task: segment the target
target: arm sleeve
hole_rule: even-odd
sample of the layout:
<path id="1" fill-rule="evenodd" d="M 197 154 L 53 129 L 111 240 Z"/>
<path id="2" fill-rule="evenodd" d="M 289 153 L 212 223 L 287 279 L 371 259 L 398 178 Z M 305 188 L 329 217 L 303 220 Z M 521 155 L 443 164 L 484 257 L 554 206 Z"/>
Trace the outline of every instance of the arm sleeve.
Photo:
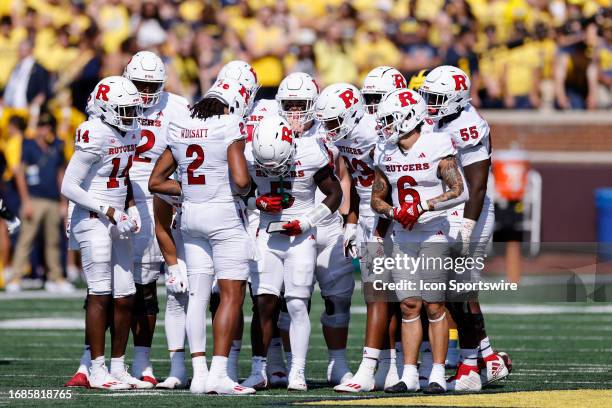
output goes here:
<path id="1" fill-rule="evenodd" d="M 68 199 L 86 209 L 102 214 L 106 205 L 91 197 L 88 192 L 81 187 L 81 186 L 92 165 L 99 160 L 99 156 L 90 152 L 81 150 L 77 150 L 72 157 L 66 169 L 60 192 Z"/>
<path id="2" fill-rule="evenodd" d="M 469 193 L 468 188 L 464 174 L 462 169 L 459 165 L 459 172 L 460 172 L 463 185 L 463 191 L 458 197 L 450 199 L 446 201 L 435 204 L 435 209 L 436 211 L 449 209 L 454 207 L 465 202 L 469 199 Z M 458 159 L 455 155 L 455 157 L 458 162 Z"/>

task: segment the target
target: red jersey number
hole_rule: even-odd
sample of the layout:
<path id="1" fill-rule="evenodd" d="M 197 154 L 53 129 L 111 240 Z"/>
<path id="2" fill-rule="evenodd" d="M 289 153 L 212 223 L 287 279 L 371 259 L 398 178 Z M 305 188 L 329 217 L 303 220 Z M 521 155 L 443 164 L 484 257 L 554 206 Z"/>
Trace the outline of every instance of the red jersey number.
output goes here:
<path id="1" fill-rule="evenodd" d="M 472 126 L 472 127 L 460 129 L 460 134 L 461 138 L 463 141 L 467 141 L 471 138 L 473 139 L 477 139 L 479 135 L 478 131 L 476 126 Z"/>
<path id="2" fill-rule="evenodd" d="M 373 183 L 375 176 L 375 172 L 363 161 L 357 158 L 353 158 L 349 161 L 348 157 L 344 157 L 345 162 L 352 177 L 355 172 L 359 171 L 362 174 L 355 178 L 358 183 L 365 187 L 370 187 Z"/>
<path id="3" fill-rule="evenodd" d="M 194 172 L 203 164 L 205 156 L 203 149 L 200 145 L 192 144 L 187 147 L 186 153 L 186 157 L 190 158 L 195 156 L 195 159 L 191 162 L 187 168 L 187 177 L 189 185 L 202 185 L 206 184 L 205 179 L 205 175 L 194 176 Z"/>
<path id="4" fill-rule="evenodd" d="M 417 203 L 421 201 L 419 193 L 414 189 L 406 186 L 415 186 L 418 184 L 412 176 L 404 175 L 398 179 L 397 183 L 398 195 L 398 199 L 400 206 L 404 202 L 407 196 L 412 197 L 412 201 Z"/>
<path id="5" fill-rule="evenodd" d="M 152 131 L 145 129 L 141 129 L 141 140 L 144 138 L 146 142 L 137 146 L 136 151 L 134 158 L 134 161 L 139 162 L 150 163 L 152 158 L 140 156 L 147 152 L 153 148 L 155 143 L 155 135 Z"/>
<path id="6" fill-rule="evenodd" d="M 109 180 L 107 182 L 107 188 L 110 189 L 118 188 L 120 184 L 117 178 L 118 174 L 119 174 L 119 178 L 123 178 L 124 185 L 127 185 L 127 177 L 130 169 L 132 165 L 133 156 L 129 156 L 127 164 L 123 169 L 120 174 L 119 173 L 120 168 L 121 164 L 121 158 L 117 157 L 112 159 L 112 163 L 113 167 L 109 176 Z"/>

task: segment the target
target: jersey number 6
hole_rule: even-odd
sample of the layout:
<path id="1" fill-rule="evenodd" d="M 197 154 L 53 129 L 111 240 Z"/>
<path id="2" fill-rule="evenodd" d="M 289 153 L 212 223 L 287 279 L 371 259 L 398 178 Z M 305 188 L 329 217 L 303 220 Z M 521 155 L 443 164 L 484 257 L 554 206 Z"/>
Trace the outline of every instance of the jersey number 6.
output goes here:
<path id="1" fill-rule="evenodd" d="M 404 202 L 407 196 L 411 196 L 413 202 L 420 202 L 420 196 L 417 190 L 410 188 L 406 188 L 406 185 L 411 186 L 415 186 L 418 184 L 412 176 L 404 175 L 398 179 L 397 183 L 398 195 L 398 201 L 400 206 Z"/>

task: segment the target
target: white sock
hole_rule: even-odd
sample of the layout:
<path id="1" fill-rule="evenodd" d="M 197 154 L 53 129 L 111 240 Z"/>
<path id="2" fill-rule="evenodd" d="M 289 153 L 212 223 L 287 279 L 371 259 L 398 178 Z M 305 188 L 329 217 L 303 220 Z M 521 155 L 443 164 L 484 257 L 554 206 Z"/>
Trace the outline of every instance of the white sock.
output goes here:
<path id="1" fill-rule="evenodd" d="M 300 365 L 302 361 L 305 363 L 308 349 L 311 327 L 310 318 L 308 312 L 308 299 L 298 298 L 287 298 L 286 301 L 287 309 L 291 318 L 290 332 L 290 339 L 292 355 L 292 362 L 291 369 Z"/>
<path id="2" fill-rule="evenodd" d="M 434 363 L 432 367 L 431 373 L 429 377 L 429 383 L 435 382 L 442 386 L 442 387 L 446 388 L 445 372 L 445 368 L 444 364 Z"/>
<path id="3" fill-rule="evenodd" d="M 388 366 L 390 363 L 390 349 L 384 349 L 380 351 L 379 358 L 379 365 L 381 365 Z"/>
<path id="4" fill-rule="evenodd" d="M 407 364 L 403 365 L 403 371 L 402 375 L 401 380 L 406 383 L 410 382 L 414 379 L 412 378 L 418 377 L 418 369 L 416 365 L 410 364 Z"/>
<path id="5" fill-rule="evenodd" d="M 287 363 L 287 367 L 289 367 L 290 368 L 292 364 L 293 355 L 291 351 L 287 352 L 285 352 L 286 361 Z"/>
<path id="6" fill-rule="evenodd" d="M 120 357 L 115 358 L 111 358 L 110 367 L 110 372 L 113 373 L 120 373 L 124 371 L 125 371 L 125 355 Z"/>
<path id="7" fill-rule="evenodd" d="M 381 350 L 368 347 L 364 347 L 363 352 L 363 357 L 358 371 L 365 371 L 365 374 L 373 376 L 376 369 L 381 352 Z"/>
<path id="8" fill-rule="evenodd" d="M 493 350 L 490 344 L 489 338 L 487 337 L 486 337 L 480 341 L 479 348 L 479 353 L 483 356 L 481 357 L 485 358 L 493 354 Z"/>
<path id="9" fill-rule="evenodd" d="M 252 358 L 252 374 L 257 374 L 261 372 L 265 373 L 267 366 L 267 357 L 255 356 L 253 357 Z"/>
<path id="10" fill-rule="evenodd" d="M 105 359 L 103 355 L 91 360 L 91 374 L 94 375 L 99 372 L 99 371 L 104 369 L 105 365 Z"/>
<path id="11" fill-rule="evenodd" d="M 396 360 L 397 354 L 395 349 L 390 349 L 389 352 L 389 361 L 390 365 L 394 365 L 396 364 Z"/>
<path id="12" fill-rule="evenodd" d="M 165 314 L 164 324 L 167 343 L 169 350 L 176 350 L 184 348 L 186 336 L 186 322 L 187 306 L 189 299 L 189 293 L 173 293 L 167 290 L 167 300 Z"/>
<path id="13" fill-rule="evenodd" d="M 82 356 L 80 360 L 80 364 L 78 369 L 77 372 L 85 374 L 88 374 L 88 372 L 92 365 L 90 349 L 90 345 L 85 345 L 84 347 Z"/>
<path id="14" fill-rule="evenodd" d="M 346 358 L 346 349 L 337 349 L 333 350 L 328 350 L 329 358 L 329 362 L 334 364 L 336 366 L 348 366 L 348 364 Z"/>
<path id="15" fill-rule="evenodd" d="M 210 375 L 216 378 L 225 378 L 227 375 L 227 370 L 228 358 L 224 356 L 213 356 L 210 368 Z"/>
<path id="16" fill-rule="evenodd" d="M 279 336 L 275 338 L 272 338 L 268 350 L 267 357 L 268 365 L 272 367 L 277 367 L 283 365 L 283 361 L 282 340 Z"/>
<path id="17" fill-rule="evenodd" d="M 461 357 L 464 364 L 475 367 L 477 366 L 477 362 L 478 350 L 477 348 L 475 349 L 461 349 L 460 352 Z"/>
<path id="18" fill-rule="evenodd" d="M 294 357 L 292 361 L 291 370 L 292 371 L 297 371 L 297 372 L 306 370 L 305 369 L 306 363 L 306 359 Z"/>
<path id="19" fill-rule="evenodd" d="M 186 377 L 186 369 L 184 359 L 185 361 L 185 352 L 171 351 L 170 354 L 170 360 L 171 364 L 170 373 L 169 377 L 175 377 L 181 379 Z"/>
<path id="20" fill-rule="evenodd" d="M 206 356 L 200 356 L 196 357 L 192 357 L 192 359 L 193 373 L 194 377 L 204 377 L 208 375 L 208 369 L 206 361 Z"/>
<path id="21" fill-rule="evenodd" d="M 134 346 L 134 376 L 139 378 L 146 372 L 152 372 L 152 366 L 150 360 L 150 354 L 151 348 L 142 346 Z"/>

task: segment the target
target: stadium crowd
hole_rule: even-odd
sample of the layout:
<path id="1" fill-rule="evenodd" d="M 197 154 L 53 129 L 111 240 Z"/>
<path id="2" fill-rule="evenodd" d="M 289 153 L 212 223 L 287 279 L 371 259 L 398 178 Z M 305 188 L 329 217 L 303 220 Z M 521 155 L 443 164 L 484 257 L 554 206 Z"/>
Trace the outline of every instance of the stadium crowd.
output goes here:
<path id="1" fill-rule="evenodd" d="M 360 84 L 369 70 L 380 65 L 396 66 L 408 79 L 421 71 L 442 64 L 457 65 L 472 77 L 472 105 L 482 109 L 606 109 L 612 107 L 612 16 L 609 0 L 354 0 L 284 0 L 145 0 L 9 0 L 0 2 L 0 150 L 3 154 L 2 195 L 8 207 L 33 224 L 10 238 L 3 227 L 0 250 L 4 267 L 10 266 L 13 241 L 21 270 L 30 251 L 32 265 L 46 264 L 50 276 L 59 282 L 57 261 L 68 265 L 73 277 L 75 268 L 70 256 L 46 253 L 44 263 L 39 255 L 45 247 L 35 235 L 44 228 L 44 242 L 63 241 L 60 224 L 57 236 L 51 231 L 60 220 L 47 214 L 58 211 L 63 216 L 66 207 L 50 179 L 61 177 L 63 162 L 53 152 L 60 148 L 66 161 L 71 156 L 75 129 L 85 118 L 86 99 L 101 77 L 120 74 L 130 58 L 137 50 L 149 49 L 163 56 L 169 71 L 166 88 L 195 102 L 210 87 L 223 64 L 235 58 L 250 61 L 262 86 L 256 97 L 271 98 L 287 73 L 299 71 L 311 74 L 322 86 L 341 81 Z M 36 170 L 47 178 L 41 179 L 30 162 L 43 154 L 54 158 L 45 162 L 50 168 Z M 18 277 L 26 271 L 11 271 Z"/>

